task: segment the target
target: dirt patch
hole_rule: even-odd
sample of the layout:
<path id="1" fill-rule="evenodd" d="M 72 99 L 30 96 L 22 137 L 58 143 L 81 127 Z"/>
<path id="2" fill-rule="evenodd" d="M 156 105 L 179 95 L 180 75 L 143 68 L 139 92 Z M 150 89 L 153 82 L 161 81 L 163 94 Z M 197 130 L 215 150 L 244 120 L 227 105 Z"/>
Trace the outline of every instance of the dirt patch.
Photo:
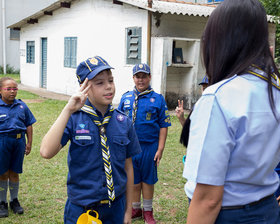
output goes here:
<path id="1" fill-rule="evenodd" d="M 23 102 L 28 103 L 40 103 L 46 100 L 44 99 L 22 99 Z"/>

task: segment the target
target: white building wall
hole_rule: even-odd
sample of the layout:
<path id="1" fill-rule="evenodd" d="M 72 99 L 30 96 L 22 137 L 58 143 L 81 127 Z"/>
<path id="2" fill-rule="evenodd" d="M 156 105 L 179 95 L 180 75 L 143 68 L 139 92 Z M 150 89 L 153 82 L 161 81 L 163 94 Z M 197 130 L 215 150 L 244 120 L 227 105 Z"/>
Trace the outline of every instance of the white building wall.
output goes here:
<path id="1" fill-rule="evenodd" d="M 6 59 L 6 63 L 15 68 L 19 70 L 20 64 L 20 54 L 19 50 L 20 42 L 19 40 L 10 40 L 10 29 L 6 28 L 8 26 L 22 19 L 51 4 L 57 0 L 5 0 L 5 22 L 6 24 L 5 29 Z M 0 66 L 3 66 L 3 46 L 2 42 L 3 38 L 2 19 L 2 14 L 0 14 Z M 2 1 L 0 1 L 0 8 L 2 8 Z"/>
<path id="2" fill-rule="evenodd" d="M 22 53 L 21 60 L 21 80 L 23 84 L 31 86 L 40 87 L 40 65 L 41 53 L 40 38 L 44 37 L 48 37 L 47 62 L 47 89 L 53 91 L 70 95 L 74 93 L 78 86 L 76 75 L 75 76 L 76 69 L 64 67 L 64 37 L 77 37 L 77 65 L 83 60 L 96 55 L 99 55 L 106 59 L 111 66 L 115 68 L 112 72 L 115 78 L 116 90 L 116 95 L 113 103 L 118 104 L 123 93 L 133 88 L 132 69 L 133 65 L 126 65 L 126 35 L 125 28 L 138 26 L 142 28 L 142 61 L 146 63 L 147 28 L 146 29 L 147 19 L 147 12 L 128 5 L 118 5 L 114 4 L 109 0 L 84 0 L 72 2 L 70 9 L 64 8 L 59 9 L 53 12 L 53 16 L 45 16 L 40 19 L 37 24 L 29 25 L 23 28 L 22 27 L 20 48 Z M 35 39 L 35 64 L 26 64 L 26 41 L 31 41 Z"/>

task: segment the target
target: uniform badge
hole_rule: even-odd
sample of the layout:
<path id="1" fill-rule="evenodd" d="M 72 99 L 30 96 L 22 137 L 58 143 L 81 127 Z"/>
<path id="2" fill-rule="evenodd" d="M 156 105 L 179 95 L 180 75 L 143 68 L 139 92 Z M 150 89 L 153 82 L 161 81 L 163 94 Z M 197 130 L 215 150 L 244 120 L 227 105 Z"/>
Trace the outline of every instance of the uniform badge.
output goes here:
<path id="1" fill-rule="evenodd" d="M 146 120 L 151 120 L 151 114 L 152 113 L 148 112 L 146 114 Z"/>
<path id="2" fill-rule="evenodd" d="M 75 140 L 91 140 L 91 136 L 75 136 Z"/>
<path id="3" fill-rule="evenodd" d="M 142 69 L 143 67 L 142 63 L 141 65 L 140 63 L 139 68 Z"/>
<path id="4" fill-rule="evenodd" d="M 104 126 L 99 126 L 99 130 L 102 135 L 105 134 L 105 130 L 106 131 Z"/>
<path id="5" fill-rule="evenodd" d="M 76 130 L 76 133 L 88 133 L 91 131 L 84 129 L 86 126 L 85 124 L 80 124 L 78 125 L 81 129 L 80 130 Z"/>
<path id="6" fill-rule="evenodd" d="M 169 111 L 167 109 L 165 112 L 165 116 L 169 116 Z"/>
<path id="7" fill-rule="evenodd" d="M 118 115 L 117 116 L 117 120 L 121 122 L 124 120 L 124 116 L 120 114 Z"/>
<path id="8" fill-rule="evenodd" d="M 150 100 L 151 103 L 154 103 L 155 101 L 154 97 L 153 99 L 152 97 Z"/>
<path id="9" fill-rule="evenodd" d="M 90 61 L 89 62 L 94 65 L 98 65 L 98 60 L 96 58 L 92 58 L 88 60 Z"/>
<path id="10" fill-rule="evenodd" d="M 83 129 L 85 128 L 85 124 L 79 124 L 79 127 Z"/>
<path id="11" fill-rule="evenodd" d="M 127 98 L 124 102 L 124 104 L 130 104 L 130 100 L 128 99 Z"/>
<path id="12" fill-rule="evenodd" d="M 165 119 L 165 123 L 171 123 L 170 118 L 169 117 Z"/>

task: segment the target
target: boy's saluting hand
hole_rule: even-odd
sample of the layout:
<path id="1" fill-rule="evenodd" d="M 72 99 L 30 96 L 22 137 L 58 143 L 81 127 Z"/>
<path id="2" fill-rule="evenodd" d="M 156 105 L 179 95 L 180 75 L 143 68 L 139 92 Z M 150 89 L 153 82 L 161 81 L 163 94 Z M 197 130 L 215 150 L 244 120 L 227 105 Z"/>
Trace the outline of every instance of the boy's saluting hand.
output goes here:
<path id="1" fill-rule="evenodd" d="M 88 91 L 91 86 L 92 85 L 87 85 L 88 81 L 88 78 L 86 78 L 82 85 L 80 87 L 79 91 L 76 93 L 72 95 L 67 104 L 66 107 L 71 113 L 73 113 L 77 111 L 82 108 L 86 101 L 88 95 Z"/>

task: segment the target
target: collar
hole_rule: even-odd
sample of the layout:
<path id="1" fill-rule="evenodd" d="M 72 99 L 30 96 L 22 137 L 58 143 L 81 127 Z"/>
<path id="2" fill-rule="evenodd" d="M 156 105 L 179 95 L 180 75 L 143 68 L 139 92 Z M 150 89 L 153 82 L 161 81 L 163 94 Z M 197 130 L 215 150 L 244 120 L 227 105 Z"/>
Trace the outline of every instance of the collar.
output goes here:
<path id="1" fill-rule="evenodd" d="M 266 81 L 268 81 L 268 75 L 264 72 L 262 68 L 258 67 L 258 66 L 253 64 L 253 65 L 249 67 L 249 74 L 251 74 L 260 78 Z M 279 90 L 280 90 L 280 79 L 278 77 L 274 72 L 272 75 L 271 73 L 271 78 L 272 86 L 273 86 Z"/>
<path id="2" fill-rule="evenodd" d="M 94 110 L 99 117 L 103 117 L 101 112 L 96 109 L 91 103 L 88 98 L 87 99 L 84 105 L 80 110 L 85 111 L 89 111 Z M 108 107 L 104 115 L 105 118 L 107 114 L 111 112 L 113 108 L 112 104 L 108 105 Z"/>
<path id="3" fill-rule="evenodd" d="M 3 106 L 10 106 L 20 104 L 20 100 L 15 99 L 13 103 L 11 104 L 7 104 L 2 100 L 2 96 L 0 99 L 0 105 Z"/>
<path id="4" fill-rule="evenodd" d="M 150 85 L 149 86 L 146 90 L 143 91 L 143 92 L 139 92 L 136 87 L 135 85 L 133 92 L 137 94 L 135 95 L 138 95 L 142 93 L 146 91 L 151 91 L 152 89 Z"/>

